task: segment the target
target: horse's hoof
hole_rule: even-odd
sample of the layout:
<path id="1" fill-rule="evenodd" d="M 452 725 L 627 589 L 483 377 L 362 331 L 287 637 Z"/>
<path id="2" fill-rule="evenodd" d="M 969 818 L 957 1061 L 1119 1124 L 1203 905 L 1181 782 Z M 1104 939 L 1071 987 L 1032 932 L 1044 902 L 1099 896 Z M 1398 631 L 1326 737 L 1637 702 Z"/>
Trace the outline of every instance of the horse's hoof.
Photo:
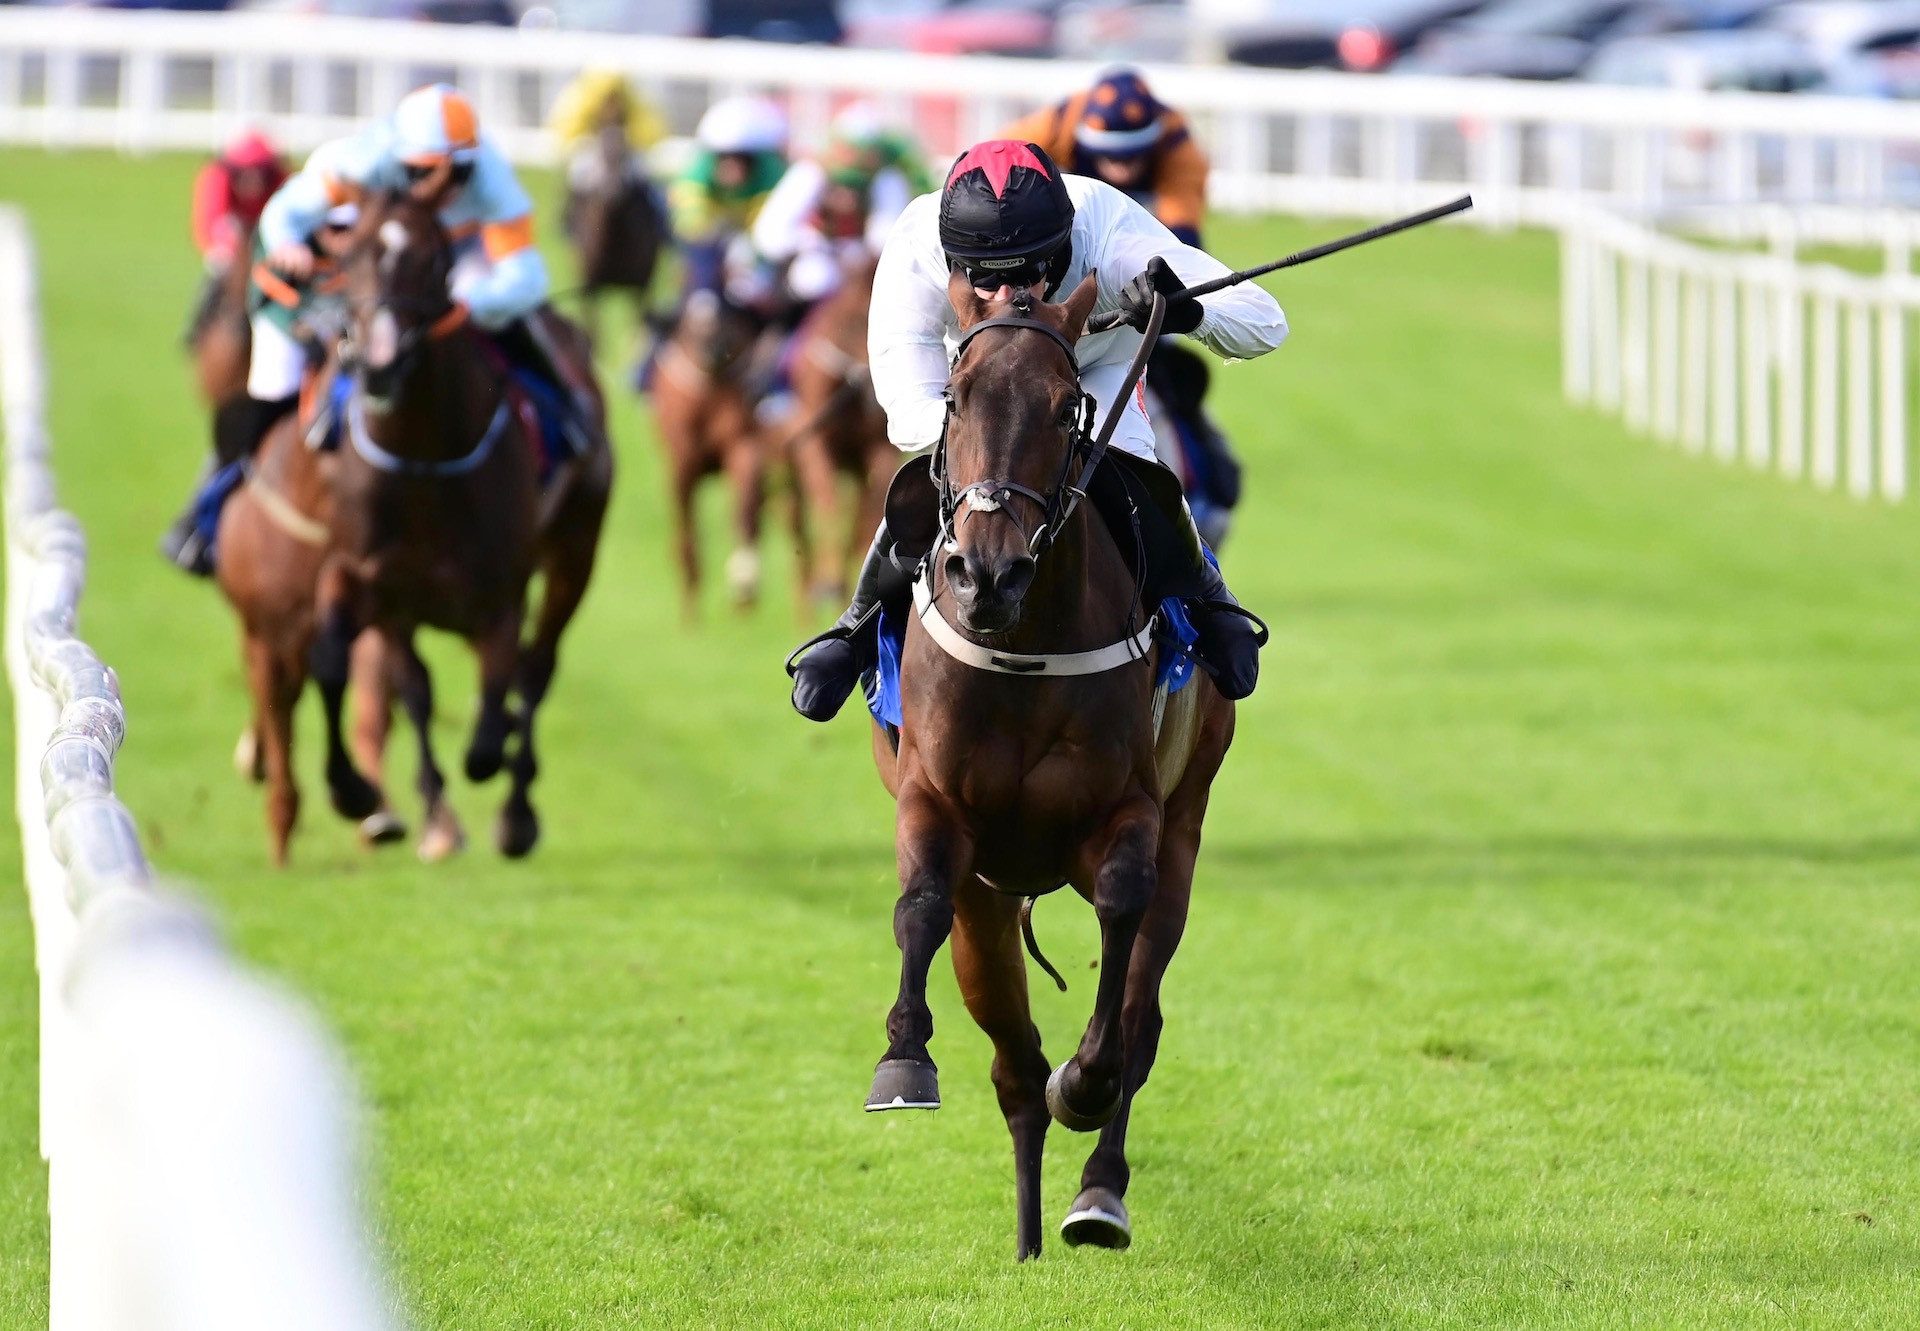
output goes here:
<path id="1" fill-rule="evenodd" d="M 468 781 L 477 784 L 484 783 L 500 772 L 504 762 L 504 746 L 492 746 L 485 748 L 472 748 L 465 754 L 464 769 Z"/>
<path id="2" fill-rule="evenodd" d="M 264 782 L 265 776 L 264 756 L 257 732 L 251 725 L 241 731 L 233 755 L 234 770 L 244 779 L 254 783 Z"/>
<path id="3" fill-rule="evenodd" d="M 1124 1250 L 1130 1246 L 1131 1234 L 1128 1213 L 1120 1197 L 1108 1189 L 1096 1186 L 1083 1189 L 1076 1198 L 1061 1227 L 1062 1238 L 1070 1246 L 1090 1245 L 1115 1250 Z"/>
<path id="4" fill-rule="evenodd" d="M 932 1063 L 908 1059 L 886 1059 L 878 1064 L 865 1107 L 867 1113 L 900 1109 L 938 1110 L 940 1105 L 936 1067 Z"/>
<path id="5" fill-rule="evenodd" d="M 726 561 L 725 574 L 734 604 L 741 609 L 751 607 L 757 600 L 761 576 L 761 561 L 757 550 L 745 546 L 734 549 Z"/>
<path id="6" fill-rule="evenodd" d="M 382 846 L 403 840 L 407 833 L 406 825 L 392 810 L 382 807 L 361 821 L 359 830 L 362 839 L 368 846 Z"/>
<path id="7" fill-rule="evenodd" d="M 380 791 L 357 772 L 350 770 L 343 774 L 330 774 L 328 780 L 330 798 L 333 808 L 343 818 L 357 822 L 369 818 L 381 808 L 383 800 Z"/>
<path id="8" fill-rule="evenodd" d="M 1049 1077 L 1046 1089 L 1046 1098 L 1049 1110 L 1056 1122 L 1072 1131 L 1089 1132 L 1101 1129 L 1114 1118 L 1120 1107 L 1122 1096 L 1117 1089 L 1110 1102 L 1091 1113 L 1081 1113 L 1069 1104 L 1064 1081 L 1067 1070 L 1075 1065 L 1071 1059 L 1057 1067 Z"/>
<path id="9" fill-rule="evenodd" d="M 462 852 L 466 846 L 466 838 L 463 829 L 449 818 L 444 820 L 431 820 L 423 833 L 416 850 L 417 857 L 424 863 L 437 863 L 448 859 Z"/>
<path id="10" fill-rule="evenodd" d="M 495 841 L 497 848 L 503 856 L 513 859 L 523 858 L 533 850 L 540 837 L 539 818 L 531 806 L 519 811 L 503 809 L 495 824 Z"/>

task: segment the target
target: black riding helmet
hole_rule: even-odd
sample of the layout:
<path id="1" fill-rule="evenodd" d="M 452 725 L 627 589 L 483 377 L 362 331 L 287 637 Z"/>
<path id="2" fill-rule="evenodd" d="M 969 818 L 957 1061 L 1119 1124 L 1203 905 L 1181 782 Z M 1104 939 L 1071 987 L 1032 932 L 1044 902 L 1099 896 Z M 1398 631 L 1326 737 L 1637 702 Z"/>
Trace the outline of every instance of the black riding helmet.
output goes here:
<path id="1" fill-rule="evenodd" d="M 1074 207 L 1058 167 L 1039 145 L 1012 140 L 991 140 L 976 145 L 957 158 L 947 177 L 939 214 L 940 238 L 950 267 L 963 268 L 976 286 L 986 288 L 1002 284 L 1040 286 L 1049 298 L 1062 280 L 1070 261 Z"/>

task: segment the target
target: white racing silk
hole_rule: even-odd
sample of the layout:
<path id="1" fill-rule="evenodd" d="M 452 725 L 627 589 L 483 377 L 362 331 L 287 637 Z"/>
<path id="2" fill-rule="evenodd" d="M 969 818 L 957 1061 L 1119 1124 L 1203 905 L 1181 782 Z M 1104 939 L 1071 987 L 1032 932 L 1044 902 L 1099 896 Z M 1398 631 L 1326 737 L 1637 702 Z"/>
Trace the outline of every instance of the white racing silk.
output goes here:
<path id="1" fill-rule="evenodd" d="M 929 193 L 909 204 L 888 236 L 879 263 L 869 321 L 869 345 L 874 389 L 887 415 L 890 441 L 906 452 L 929 447 L 938 440 L 945 415 L 944 390 L 960 329 L 948 297 L 948 266 L 938 234 L 939 193 Z M 1090 270 L 1099 276 L 1095 315 L 1118 308 L 1120 290 L 1159 255 L 1188 286 L 1231 271 L 1205 252 L 1182 243 L 1146 210 L 1104 182 L 1070 174 L 1063 177 L 1075 207 L 1071 262 L 1055 297 L 1064 298 Z M 1251 281 L 1202 298 L 1203 320 L 1191 336 L 1223 357 L 1248 360 L 1279 347 L 1289 333 L 1286 318 L 1274 297 Z M 1102 420 L 1119 390 L 1142 335 L 1125 326 L 1081 339 L 1076 348 L 1083 388 L 1097 400 Z M 1154 433 L 1137 392 L 1114 432 L 1113 447 L 1149 460 L 1155 457 Z"/>

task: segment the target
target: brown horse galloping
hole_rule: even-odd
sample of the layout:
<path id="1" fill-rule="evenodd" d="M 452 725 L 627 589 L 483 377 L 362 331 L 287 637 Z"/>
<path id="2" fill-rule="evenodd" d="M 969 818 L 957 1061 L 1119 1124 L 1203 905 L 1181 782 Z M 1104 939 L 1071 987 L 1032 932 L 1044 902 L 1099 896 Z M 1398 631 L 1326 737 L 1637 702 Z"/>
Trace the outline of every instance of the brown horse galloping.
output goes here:
<path id="1" fill-rule="evenodd" d="M 996 1049 L 991 1075 L 1015 1146 L 1019 1256 L 1041 1252 L 1041 1157 L 1050 1115 L 1075 1131 L 1101 1130 L 1062 1232 L 1069 1243 L 1128 1246 L 1126 1134 L 1133 1100 L 1152 1068 L 1161 1031 L 1160 982 L 1182 935 L 1209 789 L 1233 736 L 1234 709 L 1202 674 L 1187 687 L 1156 742 L 1152 653 L 1140 628 L 1134 575 L 1101 518 L 1065 490 L 1083 461 L 1082 396 L 1072 351 L 1097 295 L 1091 275 L 1060 305 L 986 304 L 957 273 L 949 291 L 964 337 L 952 374 L 944 456 L 942 530 L 919 588 L 902 664 L 903 719 L 897 757 L 876 730 L 876 754 L 886 786 L 897 796 L 898 899 L 894 928 L 904 962 L 868 1109 L 939 1106 L 925 984 L 933 957 L 951 930 L 960 993 Z M 1092 1016 L 1074 1054 L 1051 1074 L 1029 1011 L 1019 900 L 1069 882 L 1092 904 L 1101 928 L 1099 975 Z"/>
<path id="2" fill-rule="evenodd" d="M 188 334 L 188 345 L 194 357 L 197 383 L 204 403 L 215 409 L 245 392 L 251 352 L 251 334 L 246 302 L 250 267 L 247 257 L 252 251 L 252 239 L 250 234 L 236 251 L 237 256 L 219 278 L 209 297 L 196 312 L 194 323 Z"/>
<path id="3" fill-rule="evenodd" d="M 875 398 L 868 366 L 867 327 L 876 263 L 870 259 L 849 271 L 844 286 L 825 299 L 801 327 L 791 375 L 799 431 L 790 444 L 796 501 L 805 501 L 795 527 L 802 557 L 796 563 L 804 601 L 814 607 L 844 603 L 849 568 L 858 562 L 882 516 L 887 488 L 900 457 L 887 438 L 885 414 Z M 850 525 L 846 525 L 841 494 L 842 477 L 852 480 L 859 496 Z"/>
<path id="4" fill-rule="evenodd" d="M 758 429 L 748 387 L 761 337 L 758 317 L 712 293 L 697 293 L 690 300 L 657 360 L 651 395 L 658 430 L 668 463 L 675 518 L 676 552 L 681 569 L 683 618 L 696 619 L 700 568 L 695 512 L 696 494 L 700 480 L 723 471 L 733 487 L 735 545 L 725 568 L 734 603 L 743 610 L 757 601 L 760 581 L 759 545 L 765 494 L 767 444 Z"/>
<path id="5" fill-rule="evenodd" d="M 647 181 L 634 170 L 633 153 L 623 125 L 616 119 L 598 128 L 593 154 L 582 156 L 569 168 L 563 227 L 574 245 L 578 261 L 584 318 L 589 339 L 597 345 L 600 339 L 599 301 L 607 291 L 631 292 L 637 320 L 642 322 L 666 228 Z"/>
<path id="6" fill-rule="evenodd" d="M 563 466 L 545 497 L 540 490 L 533 425 L 522 420 L 496 357 L 446 293 L 452 257 L 447 235 L 429 207 L 394 196 L 367 207 L 346 270 L 359 368 L 339 461 L 334 540 L 319 583 L 313 672 L 328 710 L 328 779 L 337 806 L 352 814 L 379 798 L 346 749 L 341 715 L 352 639 L 364 626 L 376 629 L 395 647 L 397 692 L 420 737 L 420 788 L 432 820 L 443 807 L 444 781 L 429 743 L 433 687 L 411 641 L 420 625 L 457 633 L 473 646 L 480 664 L 480 710 L 464 766 L 470 781 L 485 781 L 507 764 L 513 783 L 494 835 L 500 851 L 515 858 L 531 851 L 540 833 L 529 790 L 537 772 L 533 725 L 554 673 L 559 639 L 579 604 L 589 580 L 611 481 L 611 460 L 597 396 L 591 403 L 596 446 Z M 533 636 L 522 646 L 529 579 L 536 569 L 544 575 L 543 599 Z M 579 371 L 584 348 L 576 333 L 567 348 Z"/>

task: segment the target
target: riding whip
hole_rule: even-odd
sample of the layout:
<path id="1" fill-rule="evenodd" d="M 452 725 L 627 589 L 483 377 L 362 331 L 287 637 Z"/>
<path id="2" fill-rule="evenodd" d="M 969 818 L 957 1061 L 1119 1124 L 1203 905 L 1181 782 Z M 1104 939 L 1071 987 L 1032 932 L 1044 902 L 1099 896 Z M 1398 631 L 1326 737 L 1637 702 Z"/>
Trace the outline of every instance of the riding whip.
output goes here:
<path id="1" fill-rule="evenodd" d="M 1168 301 L 1206 295 L 1272 272 L 1302 264 L 1464 211 L 1472 207 L 1472 195 L 1464 195 L 1451 202 L 1344 237 L 1305 249 L 1275 261 L 1230 273 L 1169 294 Z M 1086 326 L 1089 334 L 1106 332 L 1120 324 L 1123 318 L 1117 310 L 1096 317 Z"/>

